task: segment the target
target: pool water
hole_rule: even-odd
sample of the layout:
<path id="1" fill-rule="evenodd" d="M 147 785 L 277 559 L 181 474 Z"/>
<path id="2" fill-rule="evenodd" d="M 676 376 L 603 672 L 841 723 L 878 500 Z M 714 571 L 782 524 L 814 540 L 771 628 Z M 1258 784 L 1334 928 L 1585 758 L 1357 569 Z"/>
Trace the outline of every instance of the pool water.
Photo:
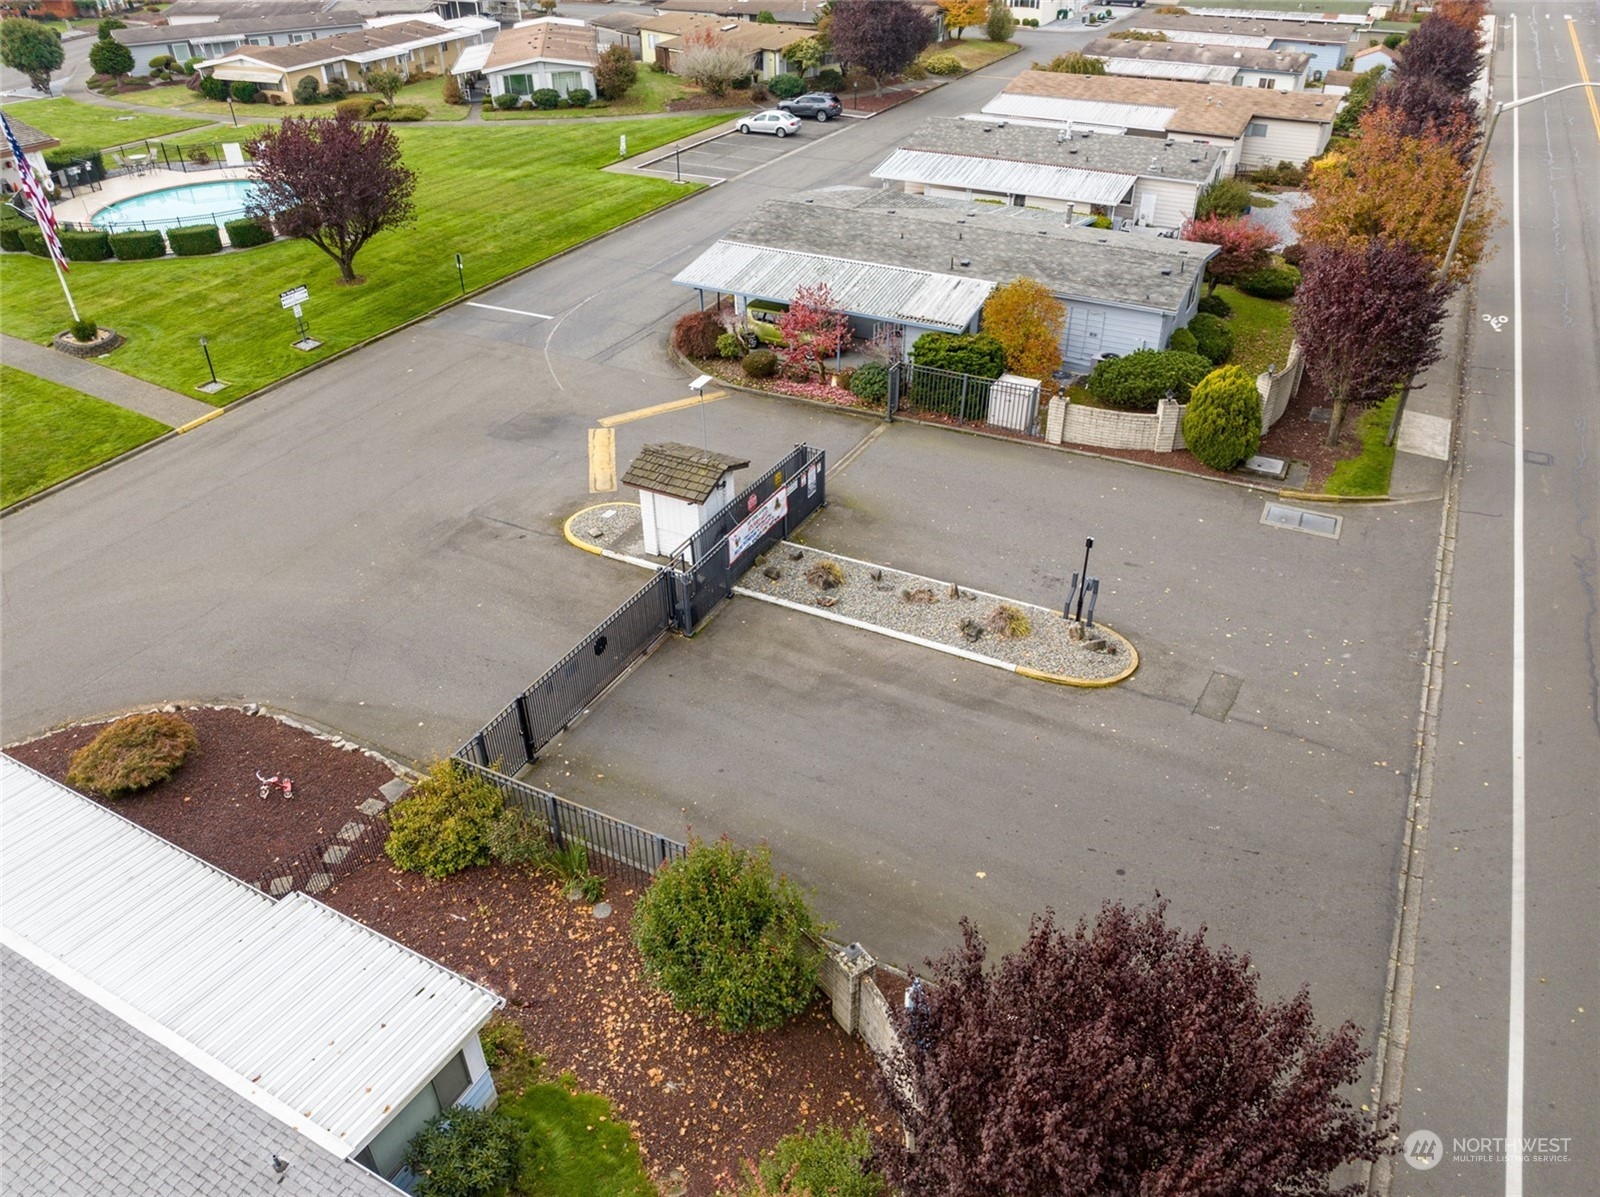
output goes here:
<path id="1" fill-rule="evenodd" d="M 257 184 L 249 180 L 223 180 L 159 190 L 113 203 L 93 215 L 90 222 L 94 227 L 111 231 L 135 229 L 162 229 L 209 223 L 220 224 L 224 221 L 244 217 L 246 205 Z"/>

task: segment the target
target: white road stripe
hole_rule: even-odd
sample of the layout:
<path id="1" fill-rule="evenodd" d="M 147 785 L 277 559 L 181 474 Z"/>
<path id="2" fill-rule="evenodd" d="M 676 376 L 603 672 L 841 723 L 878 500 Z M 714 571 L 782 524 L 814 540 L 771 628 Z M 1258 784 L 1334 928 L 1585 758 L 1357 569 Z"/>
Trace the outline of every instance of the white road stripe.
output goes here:
<path id="1" fill-rule="evenodd" d="M 1523 1197 L 1522 1146 L 1524 1102 L 1526 873 L 1525 676 L 1524 459 L 1524 344 L 1522 314 L 1522 262 L 1520 205 L 1520 110 L 1513 110 L 1512 185 L 1514 371 L 1513 622 L 1511 762 L 1511 919 L 1509 958 L 1508 1050 L 1506 1096 L 1506 1197 Z M 1512 14 L 1512 99 L 1518 98 L 1517 21 Z"/>
<path id="2" fill-rule="evenodd" d="M 548 315 L 482 303 L 474 301 L 467 301 L 465 306 L 469 306 L 543 320 L 552 319 Z"/>

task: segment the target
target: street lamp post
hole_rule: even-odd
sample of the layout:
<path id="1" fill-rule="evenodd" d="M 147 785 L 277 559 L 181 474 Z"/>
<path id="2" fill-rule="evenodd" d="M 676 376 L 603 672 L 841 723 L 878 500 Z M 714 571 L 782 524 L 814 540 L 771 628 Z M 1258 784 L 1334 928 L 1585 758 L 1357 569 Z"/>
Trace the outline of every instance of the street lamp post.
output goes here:
<path id="1" fill-rule="evenodd" d="M 1577 82 L 1513 100 L 1498 102 L 1493 109 L 1472 168 L 1447 251 L 1440 268 L 1440 277 L 1448 279 L 1469 214 L 1470 206 L 1488 153 L 1489 145 L 1502 113 L 1570 90 L 1587 88 L 1600 89 L 1600 82 Z M 1390 446 L 1394 443 L 1404 412 L 1410 386 L 1402 390 L 1386 439 L 1385 444 Z"/>
<path id="2" fill-rule="evenodd" d="M 209 350 L 207 337 L 200 336 L 199 341 L 200 345 L 204 354 L 210 376 L 210 382 L 214 387 L 218 382 Z"/>
<path id="3" fill-rule="evenodd" d="M 1087 572 L 1089 558 L 1094 542 L 1093 537 L 1087 537 L 1085 543 L 1085 551 L 1081 584 L 1078 591 L 1078 597 L 1075 618 L 1078 623 L 1082 624 L 1084 601 L 1088 588 L 1088 582 L 1089 576 Z"/>

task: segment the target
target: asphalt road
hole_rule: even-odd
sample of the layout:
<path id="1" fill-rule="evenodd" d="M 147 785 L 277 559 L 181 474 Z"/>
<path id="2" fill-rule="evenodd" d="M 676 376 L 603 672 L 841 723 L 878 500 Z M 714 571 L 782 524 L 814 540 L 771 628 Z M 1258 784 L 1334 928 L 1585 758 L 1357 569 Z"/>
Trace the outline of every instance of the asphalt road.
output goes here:
<path id="1" fill-rule="evenodd" d="M 1392 1192 L 1412 1197 L 1494 1194 L 1575 1197 L 1596 1193 L 1600 1168 L 1600 913 L 1595 875 L 1600 849 L 1600 707 L 1597 701 L 1596 606 L 1600 371 L 1600 121 L 1579 91 L 1506 113 L 1494 137 L 1490 160 L 1508 220 L 1480 280 L 1467 378 L 1464 459 L 1436 773 L 1428 831 L 1411 1033 L 1403 1077 L 1402 1132 L 1427 1131 L 1441 1142 L 1437 1162 L 1426 1171 L 1399 1163 Z M 1595 5 L 1496 4 L 1511 26 L 1501 37 L 1494 97 L 1505 101 L 1580 81 L 1579 45 L 1591 79 L 1600 78 L 1600 11 Z M 1520 1152 L 1503 1141 L 1540 1140 Z M 1519 573 L 1525 595 L 1520 613 L 1515 592 Z"/>
<path id="2" fill-rule="evenodd" d="M 669 642 L 560 744 L 539 777 L 558 791 L 660 829 L 770 838 L 846 936 L 905 963 L 954 940 L 956 917 L 969 912 L 1004 947 L 1045 904 L 1072 920 L 1111 896 L 1170 895 L 1175 919 L 1256 954 L 1269 994 L 1309 981 L 1322 1020 L 1378 1026 L 1438 506 L 1350 508 L 1338 541 L 1261 526 L 1262 495 L 1197 479 L 898 424 L 829 484 L 834 505 L 807 533 L 814 543 L 1047 604 L 1057 602 L 1086 535 L 1096 536 L 1103 617 L 1139 643 L 1145 665 L 1129 685 L 1101 694 L 1056 690 L 737 601 L 692 642 Z M 669 320 L 696 300 L 669 279 L 724 228 L 772 193 L 864 181 L 901 133 L 929 117 L 973 111 L 1028 61 L 1084 41 L 1087 32 L 1026 35 L 1024 54 L 869 121 L 856 121 L 682 205 L 500 287 L 481 300 L 511 311 L 461 307 L 325 368 L 6 519 L 0 591 L 0 732 L 7 742 L 64 721 L 161 699 L 274 702 L 407 758 L 448 752 L 644 580 L 635 570 L 573 551 L 559 537 L 561 519 L 587 502 L 583 433 L 596 417 L 684 396 L 684 377 L 662 350 Z M 765 463 L 801 439 L 824 446 L 835 463 L 874 426 L 853 416 L 737 396 L 705 410 L 710 444 Z M 622 424 L 617 455 L 625 463 L 645 440 L 698 438 L 699 412 Z M 1222 720 L 1196 711 L 1215 673 L 1239 695 Z"/>

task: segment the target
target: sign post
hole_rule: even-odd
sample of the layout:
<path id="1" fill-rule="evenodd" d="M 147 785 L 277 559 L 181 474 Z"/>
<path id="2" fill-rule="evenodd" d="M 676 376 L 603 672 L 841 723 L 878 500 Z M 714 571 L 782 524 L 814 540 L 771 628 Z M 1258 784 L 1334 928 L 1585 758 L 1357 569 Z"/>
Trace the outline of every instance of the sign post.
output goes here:
<path id="1" fill-rule="evenodd" d="M 464 279 L 464 268 L 462 256 L 458 251 L 454 256 L 460 284 L 460 289 L 463 297 L 466 293 Z"/>
<path id="2" fill-rule="evenodd" d="M 297 339 L 292 346 L 304 352 L 320 347 L 321 342 L 311 337 L 308 324 L 304 319 L 302 306 L 309 298 L 308 287 L 301 285 L 280 293 L 280 308 L 291 309 L 296 321 Z"/>

